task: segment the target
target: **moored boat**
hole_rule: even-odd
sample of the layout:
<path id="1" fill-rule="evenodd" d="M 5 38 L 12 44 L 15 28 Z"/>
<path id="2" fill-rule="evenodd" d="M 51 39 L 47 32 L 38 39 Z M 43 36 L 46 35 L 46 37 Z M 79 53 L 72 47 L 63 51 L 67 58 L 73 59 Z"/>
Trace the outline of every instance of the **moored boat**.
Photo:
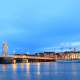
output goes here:
<path id="1" fill-rule="evenodd" d="M 76 60 L 68 59 L 59 59 L 61 60 L 56 60 L 56 62 L 80 62 L 80 60 Z"/>

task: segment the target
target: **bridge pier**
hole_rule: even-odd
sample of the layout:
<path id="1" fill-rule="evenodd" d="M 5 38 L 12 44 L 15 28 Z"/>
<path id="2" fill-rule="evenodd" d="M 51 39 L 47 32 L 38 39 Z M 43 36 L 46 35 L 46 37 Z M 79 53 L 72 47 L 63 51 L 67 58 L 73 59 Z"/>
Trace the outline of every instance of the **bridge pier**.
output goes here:
<path id="1" fill-rule="evenodd" d="M 26 59 L 26 63 L 28 63 L 28 59 Z"/>
<path id="2" fill-rule="evenodd" d="M 13 61 L 14 65 L 16 62 L 15 58 Z"/>

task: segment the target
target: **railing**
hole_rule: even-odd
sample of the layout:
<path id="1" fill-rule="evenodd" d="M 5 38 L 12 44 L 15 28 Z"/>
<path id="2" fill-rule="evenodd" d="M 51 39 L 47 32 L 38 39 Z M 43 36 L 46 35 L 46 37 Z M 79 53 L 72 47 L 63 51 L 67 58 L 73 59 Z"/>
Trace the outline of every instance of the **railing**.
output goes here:
<path id="1" fill-rule="evenodd" d="M 54 59 L 56 58 L 51 58 L 39 57 L 28 56 L 18 55 L 0 55 L 0 57 L 7 57 L 18 58 L 22 58 L 35 59 Z"/>

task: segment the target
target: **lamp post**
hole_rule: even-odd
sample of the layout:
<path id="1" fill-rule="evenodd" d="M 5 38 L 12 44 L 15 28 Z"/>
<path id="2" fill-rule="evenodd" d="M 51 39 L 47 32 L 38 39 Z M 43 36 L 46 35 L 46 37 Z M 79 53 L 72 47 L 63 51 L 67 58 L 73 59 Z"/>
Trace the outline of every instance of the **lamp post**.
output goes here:
<path id="1" fill-rule="evenodd" d="M 22 54 L 23 56 L 23 52 L 22 50 Z"/>
<path id="2" fill-rule="evenodd" d="M 13 51 L 13 56 L 15 52 L 16 51 Z"/>

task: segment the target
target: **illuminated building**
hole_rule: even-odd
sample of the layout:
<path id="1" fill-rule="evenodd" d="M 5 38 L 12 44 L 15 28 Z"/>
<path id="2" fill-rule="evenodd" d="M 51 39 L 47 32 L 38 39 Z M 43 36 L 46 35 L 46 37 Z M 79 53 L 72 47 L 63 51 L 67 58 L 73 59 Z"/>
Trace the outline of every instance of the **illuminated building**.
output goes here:
<path id="1" fill-rule="evenodd" d="M 52 59 L 55 55 L 55 52 L 46 52 L 42 53 L 35 53 L 35 56 L 38 57 L 42 57 L 51 58 L 52 56 Z"/>
<path id="2" fill-rule="evenodd" d="M 80 59 L 80 51 L 76 51 L 76 48 L 74 46 L 74 50 L 75 51 L 71 52 L 70 58 L 73 59 Z"/>
<path id="3" fill-rule="evenodd" d="M 44 53 L 35 53 L 35 56 L 38 57 L 44 57 Z"/>
<path id="4" fill-rule="evenodd" d="M 61 59 L 70 59 L 70 52 L 64 52 L 60 53 L 60 55 Z"/>
<path id="5" fill-rule="evenodd" d="M 56 53 L 55 56 L 56 59 L 60 59 L 61 57 L 60 58 L 60 53 Z"/>
<path id="6" fill-rule="evenodd" d="M 72 59 L 77 60 L 75 59 L 80 59 L 80 51 L 76 51 L 76 48 L 74 46 L 74 50 L 70 52 L 64 52 L 60 53 L 61 60 L 62 59 Z"/>
<path id="7" fill-rule="evenodd" d="M 51 57 L 54 58 L 55 54 L 55 52 L 45 52 L 44 50 L 44 57 L 51 58 Z"/>

